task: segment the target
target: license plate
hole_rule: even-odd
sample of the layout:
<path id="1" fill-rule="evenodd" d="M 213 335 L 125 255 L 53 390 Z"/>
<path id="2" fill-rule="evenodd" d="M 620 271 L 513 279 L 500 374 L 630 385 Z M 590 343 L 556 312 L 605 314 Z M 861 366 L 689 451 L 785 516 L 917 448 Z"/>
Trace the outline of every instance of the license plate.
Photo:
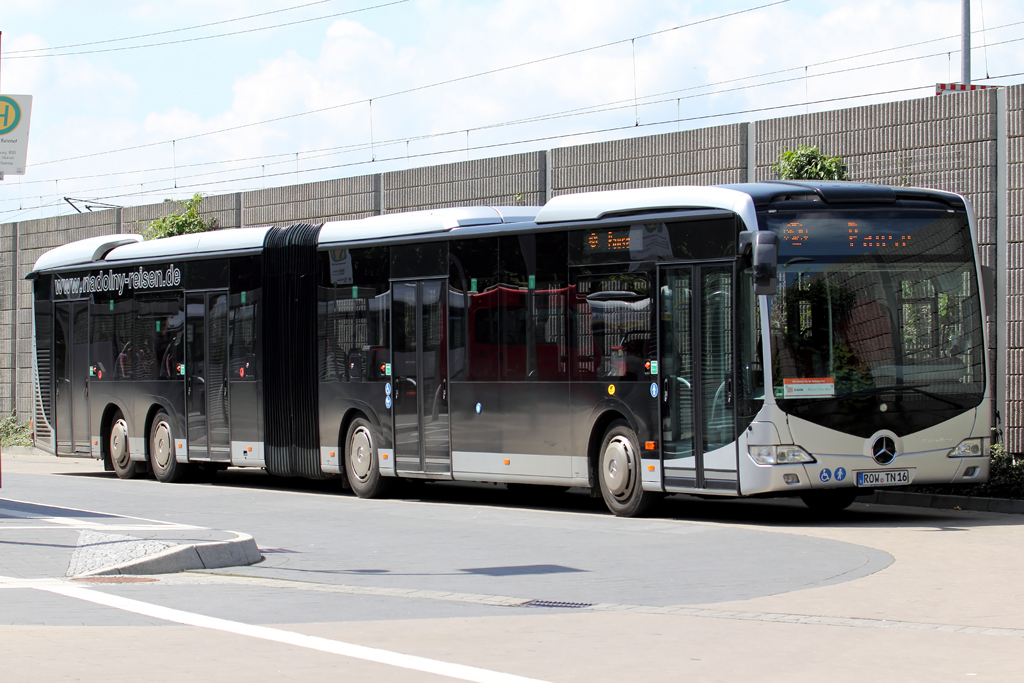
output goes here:
<path id="1" fill-rule="evenodd" d="M 893 470 L 891 471 L 877 471 L 861 472 L 857 473 L 857 486 L 880 486 L 907 485 L 910 483 L 909 470 Z"/>

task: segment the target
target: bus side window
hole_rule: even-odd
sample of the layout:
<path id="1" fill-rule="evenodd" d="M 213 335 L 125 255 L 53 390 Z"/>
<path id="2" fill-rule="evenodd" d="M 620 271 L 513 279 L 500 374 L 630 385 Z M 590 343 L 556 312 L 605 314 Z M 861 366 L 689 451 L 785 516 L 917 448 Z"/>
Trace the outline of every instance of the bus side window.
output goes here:
<path id="1" fill-rule="evenodd" d="M 498 285 L 498 238 L 490 237 L 481 239 L 453 240 L 449 246 L 449 355 L 448 360 L 449 376 L 452 381 L 495 381 L 499 379 L 499 362 L 500 342 L 498 324 L 498 299 L 501 293 Z"/>
<path id="2" fill-rule="evenodd" d="M 567 280 L 568 235 L 562 232 L 502 237 L 500 245 L 500 295 L 497 300 L 500 332 L 501 380 L 506 381 L 564 381 L 568 379 Z"/>
<path id="3" fill-rule="evenodd" d="M 631 381 L 644 379 L 645 364 L 654 354 L 652 327 L 653 308 L 648 279 L 645 274 L 608 274 L 580 276 L 571 295 L 574 330 L 574 373 L 573 378 L 578 381 L 590 381 L 612 379 Z"/>
<path id="4" fill-rule="evenodd" d="M 229 365 L 230 379 L 236 381 L 256 381 L 258 371 L 256 359 L 257 325 L 257 308 L 261 291 L 257 289 L 231 295 L 229 337 Z"/>

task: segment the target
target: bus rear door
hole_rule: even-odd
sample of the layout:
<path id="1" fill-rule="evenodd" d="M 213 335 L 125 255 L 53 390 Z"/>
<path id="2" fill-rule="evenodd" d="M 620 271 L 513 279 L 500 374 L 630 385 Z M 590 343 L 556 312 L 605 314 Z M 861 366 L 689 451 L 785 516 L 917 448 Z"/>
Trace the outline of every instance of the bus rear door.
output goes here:
<path id="1" fill-rule="evenodd" d="M 54 355 L 55 423 L 57 455 L 87 455 L 91 453 L 89 427 L 88 384 L 89 362 L 89 334 L 88 303 L 84 302 L 62 303 L 55 304 Z"/>

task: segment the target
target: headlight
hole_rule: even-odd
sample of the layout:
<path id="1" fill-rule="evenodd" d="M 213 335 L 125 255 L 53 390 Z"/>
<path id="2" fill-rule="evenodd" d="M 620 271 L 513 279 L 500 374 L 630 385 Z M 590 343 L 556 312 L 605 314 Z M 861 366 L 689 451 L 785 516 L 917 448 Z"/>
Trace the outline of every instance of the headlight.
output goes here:
<path id="1" fill-rule="evenodd" d="M 980 457 L 987 454 L 985 447 L 985 439 L 981 438 L 975 438 L 971 439 L 966 439 L 962 441 L 948 453 L 948 457 L 953 458 L 976 457 Z"/>
<path id="2" fill-rule="evenodd" d="M 752 460 L 759 465 L 791 464 L 802 463 L 812 463 L 817 461 L 801 447 L 785 445 L 787 446 L 748 446 L 748 452 Z"/>

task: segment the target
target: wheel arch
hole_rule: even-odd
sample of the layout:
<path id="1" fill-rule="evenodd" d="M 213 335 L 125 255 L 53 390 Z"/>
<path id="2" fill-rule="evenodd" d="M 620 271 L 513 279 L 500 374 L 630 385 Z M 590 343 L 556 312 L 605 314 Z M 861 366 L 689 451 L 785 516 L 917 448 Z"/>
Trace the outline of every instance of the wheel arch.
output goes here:
<path id="1" fill-rule="evenodd" d="M 149 458 L 150 439 L 151 431 L 156 414 L 160 412 L 166 413 L 173 421 L 174 412 L 166 405 L 158 401 L 153 403 L 148 409 L 144 423 L 145 446 L 147 455 Z"/>

